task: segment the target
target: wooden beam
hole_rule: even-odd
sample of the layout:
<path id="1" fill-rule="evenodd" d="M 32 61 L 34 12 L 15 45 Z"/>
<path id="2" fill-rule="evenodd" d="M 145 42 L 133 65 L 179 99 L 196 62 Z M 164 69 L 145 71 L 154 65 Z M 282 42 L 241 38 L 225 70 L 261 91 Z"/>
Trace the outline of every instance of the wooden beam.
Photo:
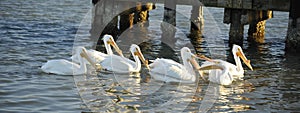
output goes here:
<path id="1" fill-rule="evenodd" d="M 240 9 L 259 10 L 267 10 L 280 11 L 284 11 L 288 12 L 289 10 L 290 4 L 290 0 L 197 0 L 200 2 L 204 4 L 204 6 L 209 7 L 231 8 Z M 193 5 L 195 1 L 196 0 L 174 0 L 172 1 L 176 1 L 177 5 Z M 143 2 L 148 2 L 159 3 L 164 4 L 164 0 L 143 0 Z M 115 0 L 118 1 L 125 1 L 140 2 L 140 0 Z"/>

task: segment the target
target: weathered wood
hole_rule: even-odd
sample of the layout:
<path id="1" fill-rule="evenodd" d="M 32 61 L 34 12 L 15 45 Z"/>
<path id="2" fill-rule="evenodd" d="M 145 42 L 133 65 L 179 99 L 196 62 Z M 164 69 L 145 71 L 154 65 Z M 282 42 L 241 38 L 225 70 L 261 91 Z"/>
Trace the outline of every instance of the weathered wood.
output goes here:
<path id="1" fill-rule="evenodd" d="M 117 35 L 116 32 L 118 32 L 117 23 L 118 19 L 114 16 L 114 12 L 111 10 L 110 9 L 115 7 L 115 2 L 109 1 L 103 1 L 99 2 L 99 0 L 95 6 L 93 21 L 92 28 L 90 32 L 91 34 L 91 39 L 95 41 L 95 42 L 97 41 L 100 43 L 102 43 L 102 41 L 98 41 L 99 37 L 100 37 L 105 34 L 107 34 L 114 33 L 111 35 Z"/>
<path id="2" fill-rule="evenodd" d="M 226 8 L 224 10 L 223 23 L 229 24 L 233 22 L 234 21 L 238 21 L 233 18 L 232 19 L 232 14 L 235 13 L 231 11 L 236 10 L 238 9 L 234 9 Z M 239 10 L 241 15 L 241 17 L 239 21 L 241 21 L 241 24 L 245 25 L 249 23 L 248 20 L 247 10 Z"/>
<path id="3" fill-rule="evenodd" d="M 269 0 L 253 0 L 253 5 L 252 6 L 254 10 L 264 9 L 268 9 L 270 7 L 267 5 L 265 5 L 269 3 Z"/>
<path id="4" fill-rule="evenodd" d="M 279 11 L 287 11 L 287 13 L 290 9 L 290 0 L 271 0 L 271 2 L 270 0 L 268 6 L 269 4 L 268 9 L 268 10 Z"/>
<path id="5" fill-rule="evenodd" d="M 119 34 L 123 33 L 123 32 L 129 28 L 131 28 L 133 25 L 133 13 L 135 9 L 135 8 L 131 6 L 135 6 L 135 2 L 120 2 L 119 1 L 118 6 L 122 6 L 122 9 L 126 9 L 128 10 L 124 10 L 120 15 L 120 19 L 119 24 L 120 33 Z"/>
<path id="6" fill-rule="evenodd" d="M 239 9 L 243 8 L 242 5 L 242 0 L 232 0 L 232 8 L 236 8 Z"/>
<path id="7" fill-rule="evenodd" d="M 165 0 L 164 12 L 164 16 L 163 21 L 161 24 L 162 36 L 162 40 L 170 40 L 170 38 L 174 38 L 175 37 L 176 29 L 176 2 L 172 0 Z"/>
<path id="8" fill-rule="evenodd" d="M 203 32 L 204 28 L 204 21 L 203 10 L 203 6 L 199 4 L 199 5 L 196 4 L 192 6 L 191 17 L 191 22 L 190 37 L 193 37 L 198 38 L 202 37 Z"/>
<path id="9" fill-rule="evenodd" d="M 143 3 L 151 2 L 156 3 L 165 3 L 164 15 L 164 19 L 161 25 L 161 30 L 163 31 L 162 38 L 166 37 L 170 38 L 175 36 L 176 28 L 176 5 L 193 5 L 191 20 L 194 24 L 191 24 L 191 35 L 195 35 L 195 37 L 199 37 L 202 33 L 204 23 L 202 6 L 200 7 L 195 5 L 195 0 L 146 0 L 140 3 L 140 0 L 94 0 L 92 1 L 96 8 L 95 11 L 95 15 L 91 31 L 91 37 L 99 37 L 100 32 L 101 35 L 108 34 L 115 36 L 128 28 L 130 28 L 133 24 L 142 23 L 143 26 L 148 26 L 149 11 L 147 8 L 149 5 Z M 229 43 L 234 44 L 243 45 L 243 33 L 245 24 L 250 24 L 248 32 L 249 39 L 256 42 L 263 43 L 265 25 L 266 21 L 265 20 L 272 17 L 272 11 L 268 10 L 285 11 L 291 11 L 288 31 L 286 48 L 299 48 L 299 34 L 300 36 L 299 29 L 299 7 L 295 4 L 299 4 L 299 1 L 295 0 L 198 0 L 206 6 L 219 7 L 225 8 L 224 15 L 224 23 L 231 23 L 230 27 L 229 38 Z M 120 13 L 120 24 L 118 24 L 118 16 Z M 130 1 L 135 4 L 126 6 Z M 103 4 L 95 4 L 101 2 Z M 120 4 L 124 1 L 125 4 Z M 119 32 L 118 26 L 119 27 L 121 32 Z"/>
<path id="10" fill-rule="evenodd" d="M 244 9 L 252 9 L 252 0 L 243 0 L 242 7 Z"/>
<path id="11" fill-rule="evenodd" d="M 235 9 L 231 9 L 231 21 L 229 36 L 229 45 L 231 48 L 232 44 L 236 44 L 242 46 L 243 46 L 243 38 L 244 26 L 241 21 L 241 17 L 243 13 L 242 11 Z"/>
<path id="12" fill-rule="evenodd" d="M 141 2 L 137 2 L 136 8 L 134 12 L 134 24 L 137 24 L 142 27 L 142 26 L 144 27 L 148 27 L 149 25 L 149 11 L 155 9 L 155 5 L 152 3 L 147 2 L 145 3 Z"/>
<path id="13" fill-rule="evenodd" d="M 266 22 L 264 19 L 263 21 L 253 22 L 250 23 L 248 31 L 248 41 L 255 43 L 264 43 L 265 31 L 265 26 Z"/>
<path id="14" fill-rule="evenodd" d="M 224 10 L 223 23 L 230 24 L 231 22 L 231 9 L 225 8 Z"/>
<path id="15" fill-rule="evenodd" d="M 258 10 L 264 10 L 283 11 L 289 11 L 290 4 L 290 0 L 198 0 L 201 2 L 207 7 L 211 7 L 230 8 L 241 9 Z M 176 1 L 178 5 L 192 5 L 194 4 L 194 0 L 174 0 L 172 1 Z M 143 2 L 164 3 L 164 0 L 143 0 Z M 131 1 L 138 2 L 141 0 L 116 0 L 119 1 Z"/>
<path id="16" fill-rule="evenodd" d="M 253 11 L 251 10 L 247 12 L 248 14 L 248 21 L 250 25 L 249 24 L 248 35 L 248 41 L 258 43 L 264 43 L 265 31 L 265 26 L 266 20 L 272 18 L 273 16 L 273 15 L 272 11 Z"/>
<path id="17" fill-rule="evenodd" d="M 295 53 L 300 52 L 300 7 L 298 6 L 300 3 L 300 1 L 298 0 L 291 0 L 291 7 L 290 11 L 289 22 L 287 34 L 286 41 L 286 51 Z"/>

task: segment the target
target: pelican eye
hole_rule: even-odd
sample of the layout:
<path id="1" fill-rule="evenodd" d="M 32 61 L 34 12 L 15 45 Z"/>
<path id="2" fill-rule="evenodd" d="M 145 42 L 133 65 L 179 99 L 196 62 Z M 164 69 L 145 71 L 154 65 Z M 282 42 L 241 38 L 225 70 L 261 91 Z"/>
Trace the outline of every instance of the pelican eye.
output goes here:
<path id="1" fill-rule="evenodd" d="M 190 59 L 187 59 L 187 62 L 190 62 Z"/>
<path id="2" fill-rule="evenodd" d="M 239 52 L 243 52 L 242 51 L 239 47 L 238 50 Z"/>
<path id="3" fill-rule="evenodd" d="M 134 52 L 134 55 L 138 55 L 139 53 L 138 52 Z"/>
<path id="4" fill-rule="evenodd" d="M 111 41 L 107 41 L 107 44 L 112 44 L 112 42 Z"/>

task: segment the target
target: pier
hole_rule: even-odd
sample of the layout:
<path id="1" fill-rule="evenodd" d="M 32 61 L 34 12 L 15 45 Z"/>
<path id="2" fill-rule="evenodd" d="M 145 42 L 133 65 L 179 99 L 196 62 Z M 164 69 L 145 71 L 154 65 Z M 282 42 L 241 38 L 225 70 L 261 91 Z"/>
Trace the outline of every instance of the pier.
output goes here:
<path id="1" fill-rule="evenodd" d="M 163 33 L 161 37 L 167 36 L 171 36 L 175 34 L 176 30 L 169 26 L 176 26 L 176 5 L 188 5 L 192 6 L 190 33 L 190 37 L 201 37 L 204 23 L 203 11 L 203 7 L 215 7 L 224 8 L 224 12 L 223 23 L 230 24 L 229 41 L 230 46 L 233 44 L 243 45 L 244 33 L 244 25 L 249 25 L 248 34 L 248 41 L 252 43 L 264 43 L 265 31 L 265 25 L 268 19 L 273 18 L 273 11 L 284 11 L 290 13 L 289 19 L 289 23 L 286 38 L 286 51 L 295 52 L 300 51 L 300 8 L 297 6 L 300 2 L 296 0 L 200 0 L 196 4 L 194 0 L 120 0 L 92 0 L 95 5 L 94 19 L 91 31 L 92 37 L 96 38 L 100 37 L 99 31 L 102 35 L 107 34 L 111 34 L 116 36 L 136 24 L 147 27 L 149 23 L 148 22 L 149 15 L 148 12 L 154 9 L 156 3 L 164 4 L 164 12 L 163 21 L 170 24 L 162 24 L 161 29 Z M 104 25 L 106 27 L 97 27 Z"/>

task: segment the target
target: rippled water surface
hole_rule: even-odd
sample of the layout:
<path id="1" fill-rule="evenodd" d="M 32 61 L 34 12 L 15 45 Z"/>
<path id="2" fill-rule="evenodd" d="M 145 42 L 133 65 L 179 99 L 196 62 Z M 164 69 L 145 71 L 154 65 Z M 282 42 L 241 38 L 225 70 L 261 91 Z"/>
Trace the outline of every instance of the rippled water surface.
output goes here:
<path id="1" fill-rule="evenodd" d="M 93 47 L 88 38 L 89 23 L 85 21 L 90 21 L 89 12 L 92 7 L 91 1 L 75 0 L 1 0 L 0 3 L 0 68 L 0 112 L 71 112 L 94 111 L 119 111 L 119 112 L 140 110 L 151 111 L 149 110 L 164 111 L 197 111 L 204 108 L 210 108 L 208 112 L 291 112 L 300 111 L 299 94 L 300 85 L 298 81 L 300 77 L 300 58 L 296 55 L 287 55 L 284 51 L 286 33 L 288 21 L 288 12 L 274 12 L 274 18 L 267 20 L 265 44 L 255 45 L 247 43 L 246 38 L 243 49 L 246 55 L 251 61 L 255 71 L 246 70 L 244 80 L 235 82 L 229 86 L 222 86 L 215 84 L 209 84 L 201 81 L 197 84 L 188 84 L 164 83 L 152 80 L 144 68 L 140 74 L 132 75 L 108 74 L 104 73 L 96 74 L 91 73 L 87 75 L 75 76 L 66 76 L 42 73 L 40 66 L 48 60 L 53 59 L 67 59 L 71 56 L 74 45 L 83 45 L 89 48 Z M 127 40 L 145 42 L 139 44 L 147 59 L 154 59 L 157 57 L 166 57 L 179 61 L 178 53 L 181 47 L 186 46 L 193 47 L 190 40 L 185 36 L 188 33 L 189 19 L 183 15 L 189 15 L 191 7 L 185 6 L 179 6 L 176 37 L 174 41 L 164 42 L 160 41 L 161 39 L 160 23 L 162 20 L 163 9 L 162 5 L 158 5 L 157 9 L 151 11 L 150 24 L 149 28 L 144 29 L 145 34 L 140 38 L 133 37 L 134 31 L 125 31 L 120 37 L 118 42 L 125 53 L 126 58 L 131 56 L 127 51 L 129 46 Z M 232 61 L 231 57 L 227 57 L 220 55 L 214 55 L 213 51 L 223 52 L 228 56 L 230 53 L 227 46 L 228 39 L 229 25 L 223 24 L 223 9 L 219 8 L 207 8 L 205 12 L 205 18 L 214 18 L 214 20 L 208 19 L 205 22 L 205 30 L 204 39 L 192 40 L 197 52 L 223 59 L 225 60 Z M 201 103 L 210 103 L 205 99 L 211 95 L 207 93 L 212 93 L 214 100 L 212 106 L 205 106 Z M 219 40 L 212 42 L 209 37 L 215 37 Z M 247 37 L 246 32 L 248 26 L 245 26 L 245 37 Z M 81 31 L 76 35 L 79 25 Z M 213 30 L 210 28 L 218 28 L 219 30 Z M 83 21 L 84 24 L 79 24 Z"/>

